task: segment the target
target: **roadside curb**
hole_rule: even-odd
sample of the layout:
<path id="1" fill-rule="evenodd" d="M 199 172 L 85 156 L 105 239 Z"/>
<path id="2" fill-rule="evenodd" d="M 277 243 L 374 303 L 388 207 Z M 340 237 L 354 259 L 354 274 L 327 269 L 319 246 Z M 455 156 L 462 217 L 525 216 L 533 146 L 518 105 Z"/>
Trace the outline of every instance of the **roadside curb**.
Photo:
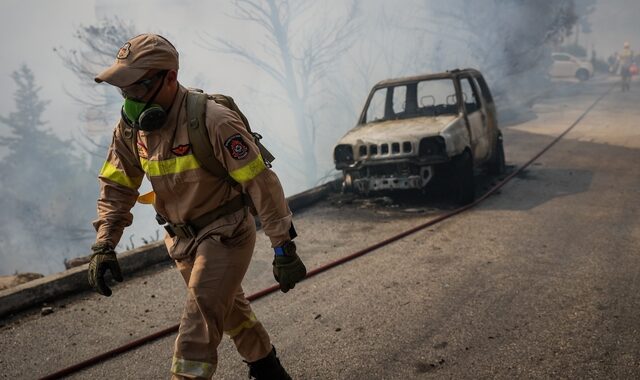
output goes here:
<path id="1" fill-rule="evenodd" d="M 28 282 L 0 292 L 0 317 L 13 313 L 62 296 L 83 291 L 90 288 L 87 279 L 88 263 L 84 265 Z M 118 255 L 119 263 L 124 274 L 130 274 L 168 259 L 168 255 L 163 242 L 154 242 L 154 243 L 131 250 Z"/>
<path id="2" fill-rule="evenodd" d="M 90 289 L 87 279 L 88 263 L 77 267 L 37 279 L 0 292 L 0 318 L 8 315 L 67 295 L 81 292 Z M 163 241 L 159 241 L 124 252 L 118 255 L 119 263 L 124 274 L 132 274 L 156 264 L 170 260 Z M 331 192 L 339 188 L 340 179 L 327 183 L 287 198 L 291 211 L 295 213 L 322 200 Z"/>

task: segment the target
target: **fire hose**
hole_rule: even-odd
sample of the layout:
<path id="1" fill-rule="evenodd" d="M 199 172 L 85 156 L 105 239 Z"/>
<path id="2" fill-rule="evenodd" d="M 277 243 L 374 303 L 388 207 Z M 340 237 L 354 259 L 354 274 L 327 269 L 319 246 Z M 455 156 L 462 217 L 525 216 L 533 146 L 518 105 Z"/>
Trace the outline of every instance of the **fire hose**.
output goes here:
<path id="1" fill-rule="evenodd" d="M 564 131 L 528 161 L 507 176 L 478 198 L 474 202 L 446 213 L 363 249 L 310 270 L 303 281 L 314 276 L 355 259 L 443 221 L 468 210 L 476 206 L 485 200 L 523 171 L 558 142 L 579 124 L 602 99 L 610 93 L 614 86 L 612 86 L 600 96 Z M 141 338 L 134 340 L 116 348 L 60 370 L 40 378 L 42 380 L 58 379 L 99 363 L 134 349 L 178 331 L 179 323 Z M 273 285 L 250 295 L 245 298 L 250 301 L 255 301 L 279 290 L 279 285 Z"/>

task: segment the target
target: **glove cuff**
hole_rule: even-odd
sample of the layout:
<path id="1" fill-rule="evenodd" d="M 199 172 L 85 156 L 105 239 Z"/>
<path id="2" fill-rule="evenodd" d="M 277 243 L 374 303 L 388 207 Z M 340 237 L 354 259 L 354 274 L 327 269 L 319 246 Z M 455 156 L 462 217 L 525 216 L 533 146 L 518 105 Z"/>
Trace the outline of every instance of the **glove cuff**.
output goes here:
<path id="1" fill-rule="evenodd" d="M 292 241 L 286 241 L 282 246 L 276 247 L 274 249 L 274 255 L 277 257 L 293 257 L 297 256 L 296 253 L 296 246 L 294 242 Z"/>

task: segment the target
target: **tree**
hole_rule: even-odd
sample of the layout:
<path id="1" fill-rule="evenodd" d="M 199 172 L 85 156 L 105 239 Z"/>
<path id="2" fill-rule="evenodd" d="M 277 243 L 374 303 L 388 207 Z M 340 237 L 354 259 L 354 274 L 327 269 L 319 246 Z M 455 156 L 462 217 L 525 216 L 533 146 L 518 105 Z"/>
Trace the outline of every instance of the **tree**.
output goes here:
<path id="1" fill-rule="evenodd" d="M 358 2 L 352 2 L 343 18 L 336 20 L 324 20 L 318 28 L 313 28 L 304 22 L 301 16 L 311 8 L 312 2 L 308 0 L 302 1 L 276 0 L 235 0 L 236 19 L 255 24 L 264 32 L 264 39 L 260 42 L 264 47 L 264 55 L 254 52 L 227 38 L 216 38 L 213 42 L 208 38 L 202 38 L 204 47 L 214 51 L 234 55 L 253 65 L 272 78 L 286 95 L 287 102 L 292 114 L 296 129 L 303 162 L 305 179 L 308 186 L 313 186 L 317 178 L 316 145 L 316 124 L 310 115 L 314 115 L 311 102 L 319 83 L 331 68 L 336 59 L 351 46 L 357 28 L 356 17 L 358 10 Z M 297 33 L 291 32 L 294 22 L 299 23 L 295 26 L 300 29 Z"/>
<path id="2" fill-rule="evenodd" d="M 97 173 L 103 164 L 113 128 L 120 114 L 119 109 L 122 104 L 122 97 L 115 88 L 95 83 L 94 76 L 113 63 L 116 53 L 127 40 L 137 34 L 133 24 L 117 17 L 111 18 L 101 18 L 95 25 L 80 25 L 74 34 L 74 38 L 79 42 L 80 48 L 71 48 L 59 47 L 54 49 L 66 68 L 76 75 L 82 91 L 81 93 L 66 92 L 83 109 L 79 120 L 85 124 L 85 128 L 77 128 L 79 135 L 74 136 L 75 143 L 90 156 L 90 171 Z"/>
<path id="3" fill-rule="evenodd" d="M 550 54 L 550 45 L 555 39 L 569 34 L 577 18 L 572 0 L 547 0 L 533 1 L 511 0 L 489 0 L 480 2 L 469 0 L 452 0 L 445 6 L 440 2 L 433 0 L 424 0 L 423 7 L 424 15 L 421 19 L 421 26 L 417 28 L 428 33 L 445 42 L 445 51 L 462 51 L 470 57 L 469 62 L 481 70 L 499 86 L 517 76 L 525 76 L 531 73 L 537 75 L 545 72 Z"/>
<path id="4" fill-rule="evenodd" d="M 104 18 L 98 21 L 97 25 L 80 26 L 74 35 L 81 45 L 81 49 L 54 48 L 64 65 L 77 76 L 81 85 L 86 91 L 80 95 L 67 92 L 70 96 L 86 109 L 83 117 L 86 122 L 97 128 L 106 128 L 110 133 L 115 120 L 120 115 L 117 111 L 122 101 L 121 97 L 112 86 L 101 86 L 94 81 L 95 75 L 113 63 L 116 53 L 123 44 L 132 36 L 136 35 L 134 26 L 130 23 L 116 18 Z"/>
<path id="5" fill-rule="evenodd" d="M 3 179 L 0 185 L 0 217 L 5 233 L 3 247 L 14 257 L 33 258 L 35 254 L 41 257 L 47 252 L 45 260 L 52 259 L 57 263 L 53 265 L 33 261 L 28 269 L 36 268 L 48 271 L 62 264 L 62 258 L 84 250 L 92 236 L 90 220 L 96 214 L 92 203 L 82 201 L 90 194 L 86 190 L 98 188 L 94 176 L 90 175 L 83 161 L 72 152 L 70 140 L 61 140 L 47 128 L 42 116 L 49 102 L 39 98 L 41 88 L 36 85 L 33 73 L 25 64 L 11 75 L 18 88 L 14 95 L 16 110 L 7 116 L 0 116 L 0 123 L 8 128 L 0 139 L 0 145 L 9 151 L 0 168 L 0 175 Z"/>
<path id="6" fill-rule="evenodd" d="M 591 23 L 588 17 L 595 11 L 596 7 L 597 0 L 573 0 L 575 12 L 577 19 L 575 26 L 575 36 L 574 45 L 580 45 L 579 36 L 580 38 L 580 33 L 588 34 L 592 32 Z"/>

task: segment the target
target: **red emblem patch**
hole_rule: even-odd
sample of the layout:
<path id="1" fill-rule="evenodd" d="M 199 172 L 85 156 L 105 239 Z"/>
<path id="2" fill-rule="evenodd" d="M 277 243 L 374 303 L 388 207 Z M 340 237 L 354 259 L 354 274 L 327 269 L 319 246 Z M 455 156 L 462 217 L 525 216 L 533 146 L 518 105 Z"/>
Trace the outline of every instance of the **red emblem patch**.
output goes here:
<path id="1" fill-rule="evenodd" d="M 225 141 L 224 145 L 230 153 L 233 158 L 237 160 L 241 160 L 247 157 L 249 153 L 249 148 L 245 142 L 240 134 L 237 134 L 230 137 Z"/>
<path id="2" fill-rule="evenodd" d="M 183 144 L 185 145 L 180 145 L 176 147 L 171 149 L 172 153 L 176 155 L 177 156 L 183 156 L 189 153 L 191 146 L 190 144 Z"/>

